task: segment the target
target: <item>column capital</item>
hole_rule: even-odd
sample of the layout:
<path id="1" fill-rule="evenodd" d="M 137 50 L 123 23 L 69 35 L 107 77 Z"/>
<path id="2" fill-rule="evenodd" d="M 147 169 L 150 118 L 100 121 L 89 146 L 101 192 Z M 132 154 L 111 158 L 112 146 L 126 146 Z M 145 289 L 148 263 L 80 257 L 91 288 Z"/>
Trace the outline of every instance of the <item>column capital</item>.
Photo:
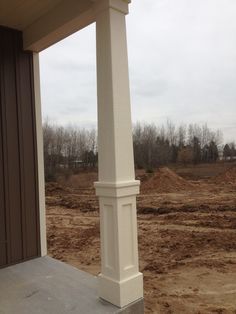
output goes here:
<path id="1" fill-rule="evenodd" d="M 113 9 L 124 14 L 128 14 L 129 13 L 128 6 L 131 1 L 132 0 L 94 0 L 94 5 L 95 13 L 96 15 L 108 9 Z"/>

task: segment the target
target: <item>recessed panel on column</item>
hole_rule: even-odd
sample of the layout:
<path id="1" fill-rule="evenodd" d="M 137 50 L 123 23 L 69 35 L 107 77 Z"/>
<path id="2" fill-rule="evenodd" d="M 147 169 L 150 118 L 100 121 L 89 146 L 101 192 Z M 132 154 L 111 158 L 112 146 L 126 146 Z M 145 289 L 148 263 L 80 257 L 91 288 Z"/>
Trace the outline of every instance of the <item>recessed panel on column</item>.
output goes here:
<path id="1" fill-rule="evenodd" d="M 103 229 L 104 227 L 103 233 L 104 231 L 104 240 L 105 244 L 104 249 L 104 256 L 105 266 L 108 270 L 112 270 L 111 271 L 115 269 L 115 250 L 114 245 L 115 237 L 114 233 L 115 231 L 114 210 L 113 206 L 111 205 L 104 205 L 103 216 L 104 220 Z"/>
<path id="2" fill-rule="evenodd" d="M 134 259 L 133 234 L 134 230 L 133 229 L 133 219 L 132 208 L 132 204 L 126 204 L 122 206 L 122 208 L 120 214 L 122 218 L 121 220 L 122 222 L 122 232 L 120 236 L 121 246 L 122 244 L 123 250 L 123 264 L 122 266 L 124 270 L 127 270 L 133 268 L 135 263 Z"/>

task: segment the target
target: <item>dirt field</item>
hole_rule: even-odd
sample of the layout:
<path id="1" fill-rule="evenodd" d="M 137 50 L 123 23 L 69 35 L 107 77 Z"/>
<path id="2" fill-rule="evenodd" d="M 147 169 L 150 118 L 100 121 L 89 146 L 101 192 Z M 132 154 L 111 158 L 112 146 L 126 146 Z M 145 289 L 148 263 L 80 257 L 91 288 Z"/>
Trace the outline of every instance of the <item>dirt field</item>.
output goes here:
<path id="1" fill-rule="evenodd" d="M 145 301 L 145 313 L 179 313 L 183 314 L 202 313 L 236 313 L 236 165 L 229 164 L 206 165 L 184 168 L 177 167 L 162 168 L 153 174 L 146 174 L 142 171 L 137 171 L 137 178 L 142 181 L 141 194 L 138 198 L 138 215 L 139 237 L 140 268 L 144 275 Z M 47 186 L 47 223 L 49 252 L 52 256 L 93 274 L 98 274 L 100 269 L 99 219 L 98 206 L 92 185 L 97 177 L 96 173 L 83 173 L 66 181 L 61 179 L 58 184 L 50 182 Z"/>

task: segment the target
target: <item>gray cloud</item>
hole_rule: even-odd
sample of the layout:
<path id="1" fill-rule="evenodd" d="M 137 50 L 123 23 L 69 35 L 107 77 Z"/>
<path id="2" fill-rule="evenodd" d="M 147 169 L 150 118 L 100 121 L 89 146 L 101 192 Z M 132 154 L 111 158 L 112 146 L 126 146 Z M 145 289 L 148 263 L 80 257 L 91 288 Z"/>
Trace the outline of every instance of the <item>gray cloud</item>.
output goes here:
<path id="1" fill-rule="evenodd" d="M 236 2 L 232 0 L 150 0 L 140 1 L 134 0 L 130 7 L 130 14 L 127 18 L 127 27 L 133 121 L 142 120 L 158 123 L 164 123 L 168 117 L 176 123 L 200 122 L 208 122 L 209 127 L 220 128 L 224 131 L 226 140 L 236 139 L 236 90 L 235 86 L 236 78 Z M 84 126 L 94 126 L 96 122 L 96 70 L 95 25 L 92 25 L 41 53 L 41 75 L 43 114 L 52 118 L 60 123 L 77 123 Z"/>

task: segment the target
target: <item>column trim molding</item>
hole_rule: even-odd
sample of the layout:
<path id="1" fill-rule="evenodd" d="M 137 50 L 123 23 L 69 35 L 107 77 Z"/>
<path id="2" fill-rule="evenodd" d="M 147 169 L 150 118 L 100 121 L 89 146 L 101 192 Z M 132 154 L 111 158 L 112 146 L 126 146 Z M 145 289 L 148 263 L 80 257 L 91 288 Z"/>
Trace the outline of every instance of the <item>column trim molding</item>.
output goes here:
<path id="1" fill-rule="evenodd" d="M 140 181 L 138 180 L 133 180 L 131 181 L 110 182 L 95 182 L 94 185 L 96 190 L 96 194 L 97 196 L 110 197 L 114 197 L 118 198 L 123 197 L 135 195 L 139 195 Z"/>

